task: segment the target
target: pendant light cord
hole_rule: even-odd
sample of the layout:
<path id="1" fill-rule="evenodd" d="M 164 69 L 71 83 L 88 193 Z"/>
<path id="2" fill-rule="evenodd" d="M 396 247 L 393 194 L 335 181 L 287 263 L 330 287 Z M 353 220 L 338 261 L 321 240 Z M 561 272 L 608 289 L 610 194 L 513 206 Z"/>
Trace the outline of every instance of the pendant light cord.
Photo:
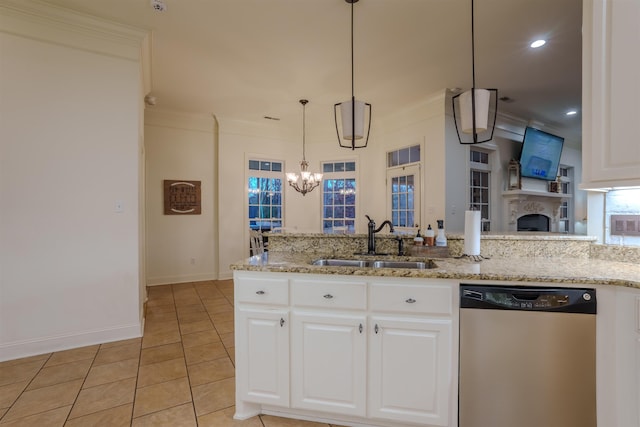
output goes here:
<path id="1" fill-rule="evenodd" d="M 306 105 L 309 101 L 305 99 L 301 99 L 299 102 L 303 105 L 303 154 L 303 161 L 306 161 L 305 154 L 305 145 L 306 125 Z"/>
<path id="2" fill-rule="evenodd" d="M 352 112 L 351 117 L 352 121 L 351 128 L 351 140 L 352 150 L 355 150 L 356 131 L 355 130 L 355 102 L 354 75 L 354 5 L 355 1 L 352 1 L 351 4 L 351 74 L 352 98 L 351 102 Z"/>
<path id="3" fill-rule="evenodd" d="M 355 96 L 354 95 L 354 29 L 353 31 L 354 25 L 354 2 L 352 2 L 351 5 L 351 76 L 352 96 L 352 100 L 353 100 Z"/>
<path id="4" fill-rule="evenodd" d="M 474 25 L 474 0 L 471 0 L 471 27 L 472 49 L 472 87 L 474 90 L 476 85 L 475 76 L 475 48 Z"/>
<path id="5" fill-rule="evenodd" d="M 477 126 L 476 119 L 476 105 L 475 88 L 476 84 L 475 79 L 475 48 L 474 25 L 474 0 L 471 0 L 471 27 L 472 49 L 472 80 L 471 97 L 472 119 L 472 125 L 473 139 L 474 143 L 478 142 Z"/>

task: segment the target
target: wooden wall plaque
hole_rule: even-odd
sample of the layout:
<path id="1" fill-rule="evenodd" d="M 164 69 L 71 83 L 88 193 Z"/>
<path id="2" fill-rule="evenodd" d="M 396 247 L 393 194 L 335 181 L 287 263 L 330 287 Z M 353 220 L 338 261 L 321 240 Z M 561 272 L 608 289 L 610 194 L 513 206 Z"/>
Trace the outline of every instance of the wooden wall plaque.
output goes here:
<path id="1" fill-rule="evenodd" d="M 201 181 L 168 180 L 164 180 L 164 215 L 197 215 L 201 214 Z"/>

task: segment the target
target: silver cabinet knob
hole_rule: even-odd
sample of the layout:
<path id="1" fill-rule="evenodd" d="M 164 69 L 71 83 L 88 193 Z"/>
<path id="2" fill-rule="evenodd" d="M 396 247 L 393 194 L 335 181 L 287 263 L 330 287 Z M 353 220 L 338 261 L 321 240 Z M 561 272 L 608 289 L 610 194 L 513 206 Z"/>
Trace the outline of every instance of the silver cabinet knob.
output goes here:
<path id="1" fill-rule="evenodd" d="M 325 294 L 324 297 L 326 299 L 332 299 L 333 297 L 333 295 L 329 294 Z"/>
<path id="2" fill-rule="evenodd" d="M 416 301 L 416 300 L 412 298 L 408 298 L 405 302 L 411 304 L 415 303 Z"/>
<path id="3" fill-rule="evenodd" d="M 255 293 L 258 295 L 264 295 L 265 293 L 265 291 L 261 290 L 260 290 Z"/>

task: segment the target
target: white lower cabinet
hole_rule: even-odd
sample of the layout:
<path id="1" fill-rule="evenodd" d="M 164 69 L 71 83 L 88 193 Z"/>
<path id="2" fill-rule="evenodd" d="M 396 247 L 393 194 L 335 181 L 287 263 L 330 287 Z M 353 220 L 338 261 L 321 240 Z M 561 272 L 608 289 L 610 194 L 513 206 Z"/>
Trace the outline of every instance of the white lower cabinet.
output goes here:
<path id="1" fill-rule="evenodd" d="M 369 370 L 369 413 L 370 417 L 428 425 L 447 426 L 449 422 L 451 375 L 451 346 L 452 324 L 451 320 L 402 318 L 395 318 L 373 316 L 370 323 Z"/>
<path id="2" fill-rule="evenodd" d="M 292 352 L 291 375 L 292 407 L 341 414 L 360 416 L 366 415 L 366 349 L 365 316 L 339 313 L 307 313 L 294 311 L 292 317 Z"/>
<path id="3" fill-rule="evenodd" d="M 284 310 L 264 310 L 240 308 L 236 312 L 236 347 L 236 370 L 237 396 L 243 400 L 249 402 L 285 406 L 289 406 L 289 381 L 290 377 L 289 354 L 289 329 L 288 312 Z"/>
<path id="4" fill-rule="evenodd" d="M 457 340 L 453 295 L 456 283 L 439 280 L 339 276 L 284 273 L 236 272 L 234 277 L 236 297 L 236 419 L 246 419 L 261 412 L 344 425 L 393 427 L 402 426 L 452 426 L 457 424 L 456 414 L 457 372 L 454 368 L 457 355 L 453 342 Z"/>

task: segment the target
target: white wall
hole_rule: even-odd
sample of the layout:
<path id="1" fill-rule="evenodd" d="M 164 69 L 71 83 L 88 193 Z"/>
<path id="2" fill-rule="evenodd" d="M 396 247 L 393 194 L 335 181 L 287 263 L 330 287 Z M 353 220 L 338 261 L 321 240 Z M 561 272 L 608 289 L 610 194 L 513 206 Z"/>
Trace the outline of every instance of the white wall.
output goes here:
<path id="1" fill-rule="evenodd" d="M 100 40 L 95 47 L 91 27 L 78 26 L 72 30 L 58 17 L 53 20 L 17 12 L 1 18 L 0 27 L 0 76 L 0 244 L 0 360 L 4 360 L 92 344 L 141 336 L 139 272 L 139 137 L 141 81 L 139 54 L 143 33 L 104 24 L 99 26 Z M 120 204 L 124 211 L 116 213 L 116 204 Z"/>
<path id="2" fill-rule="evenodd" d="M 216 202 L 218 197 L 216 180 L 217 158 L 214 117 L 210 115 L 196 115 L 164 111 L 148 108 L 145 112 L 146 195 L 146 260 L 147 284 L 152 285 L 217 279 L 217 231 Z M 201 215 L 164 215 L 163 204 L 163 180 L 190 180 L 201 181 Z"/>
<path id="3" fill-rule="evenodd" d="M 387 151 L 419 144 L 421 145 L 422 172 L 422 181 L 421 216 L 418 220 L 421 229 L 426 229 L 428 223 L 436 230 L 436 219 L 445 219 L 446 181 L 446 172 L 448 168 L 446 161 L 448 153 L 445 143 L 445 94 L 443 90 L 419 104 L 411 106 L 387 119 L 383 123 L 384 130 L 382 146 L 378 155 L 381 159 L 379 173 L 384 179 L 386 172 L 386 159 L 385 155 Z M 388 204 L 385 198 L 377 200 L 384 208 Z"/>

